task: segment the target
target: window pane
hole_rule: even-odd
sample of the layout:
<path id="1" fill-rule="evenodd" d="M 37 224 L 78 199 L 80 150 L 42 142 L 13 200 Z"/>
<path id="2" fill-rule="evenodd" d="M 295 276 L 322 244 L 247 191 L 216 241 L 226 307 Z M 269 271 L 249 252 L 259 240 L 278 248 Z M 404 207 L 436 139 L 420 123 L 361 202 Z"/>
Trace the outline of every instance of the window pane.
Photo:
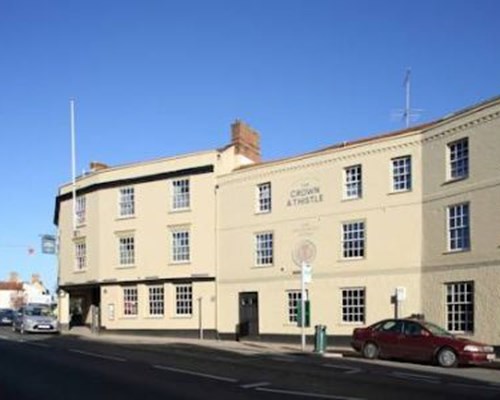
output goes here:
<path id="1" fill-rule="evenodd" d="M 190 207 L 190 184 L 189 179 L 181 179 L 172 181 L 172 209 L 186 209 Z"/>
<path id="2" fill-rule="evenodd" d="M 181 315 L 192 315 L 192 284 L 183 284 L 181 285 L 176 285 L 176 314 Z"/>
<path id="3" fill-rule="evenodd" d="M 447 327 L 449 331 L 462 333 L 473 332 L 474 328 L 473 298 L 474 292 L 473 282 L 447 283 L 446 308 L 447 306 Z"/>
<path id="4" fill-rule="evenodd" d="M 138 297 L 137 288 L 135 287 L 129 287 L 127 288 L 123 288 L 123 296 L 124 306 L 123 311 L 124 309 L 124 315 L 137 315 L 138 311 Z"/>
<path id="5" fill-rule="evenodd" d="M 260 266 L 267 265 L 273 265 L 273 233 L 262 233 L 255 236 L 256 240 L 256 265 Z"/>
<path id="6" fill-rule="evenodd" d="M 364 257 L 364 247 L 365 243 L 364 236 L 364 222 L 352 222 L 343 224 L 343 238 L 342 242 L 343 252 L 343 258 L 359 258 Z"/>
<path id="7" fill-rule="evenodd" d="M 120 212 L 120 216 L 133 216 L 135 213 L 135 193 L 133 187 L 120 188 L 120 198 L 119 202 Z"/>

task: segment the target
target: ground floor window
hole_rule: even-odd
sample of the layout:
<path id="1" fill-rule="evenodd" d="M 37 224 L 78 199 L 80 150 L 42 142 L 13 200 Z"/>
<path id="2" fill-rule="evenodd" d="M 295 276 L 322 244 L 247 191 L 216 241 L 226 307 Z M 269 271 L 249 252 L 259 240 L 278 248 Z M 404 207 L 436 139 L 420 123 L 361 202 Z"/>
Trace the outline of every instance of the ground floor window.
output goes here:
<path id="1" fill-rule="evenodd" d="M 292 290 L 294 291 L 289 291 L 287 292 L 288 304 L 288 322 L 292 323 L 296 323 L 297 322 L 298 314 L 298 309 L 300 306 L 300 304 L 302 296 L 301 291 L 297 290 Z"/>
<path id="2" fill-rule="evenodd" d="M 164 315 L 164 286 L 151 286 L 148 288 L 149 294 L 149 315 Z"/>
<path id="3" fill-rule="evenodd" d="M 176 286 L 176 315 L 192 315 L 192 284 L 180 284 Z"/>
<path id="4" fill-rule="evenodd" d="M 342 322 L 349 323 L 365 323 L 365 288 L 342 288 Z"/>
<path id="5" fill-rule="evenodd" d="M 138 296 L 137 287 L 124 287 L 123 290 L 123 305 L 124 315 L 134 316 L 138 314 Z"/>
<path id="6" fill-rule="evenodd" d="M 454 282 L 446 284 L 446 298 L 447 320 L 447 329 L 451 332 L 461 332 L 459 333 L 473 332 L 474 328 L 474 287 L 473 282 Z"/>

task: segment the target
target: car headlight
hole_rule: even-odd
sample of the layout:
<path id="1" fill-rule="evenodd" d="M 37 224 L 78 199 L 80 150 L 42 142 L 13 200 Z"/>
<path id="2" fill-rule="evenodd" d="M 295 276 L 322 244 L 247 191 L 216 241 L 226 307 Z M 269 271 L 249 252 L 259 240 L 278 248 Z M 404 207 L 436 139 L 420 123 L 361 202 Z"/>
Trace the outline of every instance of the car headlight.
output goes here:
<path id="1" fill-rule="evenodd" d="M 478 346 L 474 345 L 466 345 L 463 350 L 469 352 L 480 352 L 481 350 L 482 349 Z"/>
<path id="2" fill-rule="evenodd" d="M 494 348 L 491 346 L 484 346 L 483 349 L 484 352 L 488 353 L 492 353 L 494 352 Z"/>

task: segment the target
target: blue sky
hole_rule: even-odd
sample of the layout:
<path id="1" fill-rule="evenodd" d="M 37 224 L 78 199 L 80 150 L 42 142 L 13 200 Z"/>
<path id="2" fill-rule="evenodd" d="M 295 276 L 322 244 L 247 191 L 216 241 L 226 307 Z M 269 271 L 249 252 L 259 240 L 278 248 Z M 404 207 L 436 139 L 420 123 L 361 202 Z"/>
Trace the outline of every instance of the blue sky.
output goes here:
<path id="1" fill-rule="evenodd" d="M 40 253 L 39 234 L 56 232 L 52 222 L 55 196 L 60 185 L 71 178 L 69 114 L 69 98 L 77 100 L 77 171 L 82 172 L 93 159 L 113 165 L 220 147 L 229 142 L 229 123 L 240 117 L 260 132 L 264 160 L 295 155 L 342 141 L 402 128 L 404 123 L 393 114 L 404 106 L 403 80 L 406 68 L 412 68 L 412 106 L 423 110 L 416 123 L 428 121 L 500 94 L 500 2 L 493 0 L 346 1 L 324 0 L 178 0 L 105 0 L 0 0 L 0 167 L 3 172 L 0 202 L 0 281 L 16 270 L 26 280 L 37 271 L 51 290 L 56 286 L 57 258 Z M 28 255 L 29 246 L 35 249 L 35 255 Z"/>

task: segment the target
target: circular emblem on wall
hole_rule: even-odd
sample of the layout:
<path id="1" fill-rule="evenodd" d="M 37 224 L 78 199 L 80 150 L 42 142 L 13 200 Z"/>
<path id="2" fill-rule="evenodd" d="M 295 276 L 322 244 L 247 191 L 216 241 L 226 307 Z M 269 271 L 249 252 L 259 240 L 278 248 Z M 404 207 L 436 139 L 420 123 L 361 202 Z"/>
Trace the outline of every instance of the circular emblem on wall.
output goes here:
<path id="1" fill-rule="evenodd" d="M 312 241 L 308 240 L 303 240 L 297 243 L 292 253 L 292 257 L 295 264 L 299 266 L 303 263 L 311 264 L 314 260 L 316 256 L 316 246 Z"/>

